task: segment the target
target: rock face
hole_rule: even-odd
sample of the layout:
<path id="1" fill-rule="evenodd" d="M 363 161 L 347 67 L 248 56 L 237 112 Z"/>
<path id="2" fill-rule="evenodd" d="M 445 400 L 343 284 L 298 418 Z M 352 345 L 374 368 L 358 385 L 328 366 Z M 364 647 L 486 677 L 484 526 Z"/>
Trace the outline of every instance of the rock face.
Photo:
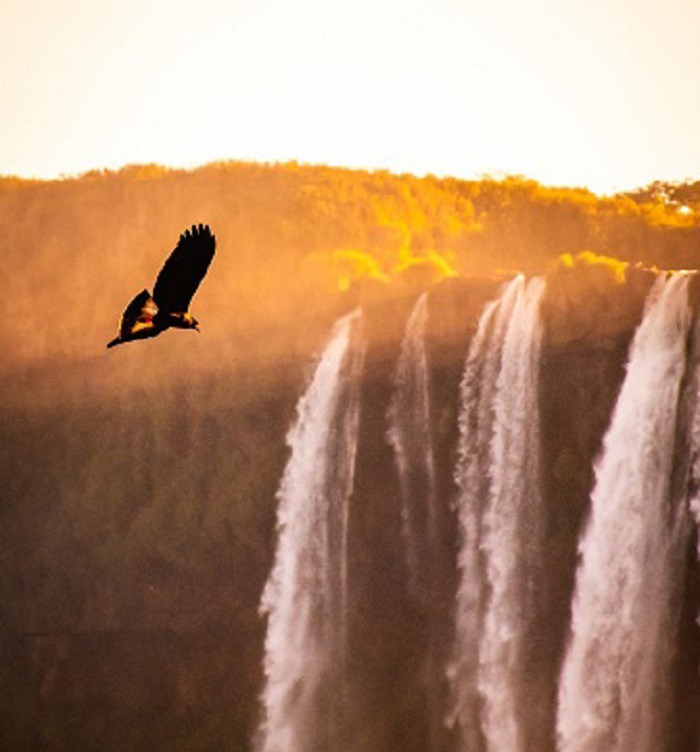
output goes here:
<path id="1" fill-rule="evenodd" d="M 231 353 L 232 369 L 220 368 L 222 348 L 188 355 L 182 340 L 126 351 L 120 361 L 69 362 L 8 373 L 1 408 L 0 476 L 3 480 L 0 625 L 4 669 L 0 678 L 0 748 L 16 750 L 249 750 L 259 720 L 265 622 L 257 608 L 276 550 L 275 496 L 288 455 L 284 436 L 334 316 L 361 305 L 368 345 L 361 391 L 359 436 L 348 523 L 348 701 L 350 721 L 346 749 L 359 752 L 471 752 L 446 720 L 450 705 L 446 672 L 453 646 L 459 534 L 455 509 L 460 387 L 467 351 L 485 305 L 497 295 L 503 279 L 453 277 L 429 288 L 426 336 L 436 509 L 431 597 L 417 599 L 410 587 L 403 548 L 400 481 L 387 431 L 387 411 L 392 401 L 395 370 L 408 317 L 423 288 L 372 286 L 351 290 L 307 329 L 304 345 L 251 367 L 239 353 Z M 533 707 L 528 723 L 543 752 L 555 751 L 557 681 L 567 642 L 580 539 L 589 509 L 594 467 L 623 380 L 629 347 L 656 273 L 583 258 L 560 265 L 549 274 L 542 309 L 544 331 L 539 400 L 541 475 L 545 505 L 544 584 L 536 594 L 540 624 L 530 645 Z M 663 752 L 695 752 L 698 742 L 700 638 L 694 621 L 700 604 L 694 540 L 689 543 L 673 682 L 673 702 Z M 183 378 L 182 358 L 192 357 L 192 367 Z M 693 279 L 691 296 L 696 303 L 699 287 Z M 679 444 L 678 464 L 687 448 Z"/>

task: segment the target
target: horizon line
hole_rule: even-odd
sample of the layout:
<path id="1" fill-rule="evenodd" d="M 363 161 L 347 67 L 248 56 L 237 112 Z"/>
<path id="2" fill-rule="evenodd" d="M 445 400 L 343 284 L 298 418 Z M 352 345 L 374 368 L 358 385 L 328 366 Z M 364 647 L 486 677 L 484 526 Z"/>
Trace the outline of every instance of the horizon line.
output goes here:
<path id="1" fill-rule="evenodd" d="M 419 179 L 454 180 L 466 182 L 502 182 L 515 179 L 537 184 L 545 188 L 556 190 L 567 190 L 587 192 L 600 198 L 611 197 L 637 192 L 658 184 L 677 186 L 700 182 L 700 178 L 687 177 L 679 179 L 669 179 L 657 178 L 643 184 L 636 184 L 626 189 L 598 190 L 582 184 L 549 183 L 522 173 L 499 170 L 487 171 L 476 171 L 470 176 L 457 174 L 425 171 L 415 172 L 382 166 L 359 166 L 308 161 L 293 158 L 275 159 L 260 159 L 236 157 L 227 157 L 195 163 L 176 165 L 172 163 L 154 161 L 142 161 L 126 162 L 116 166 L 96 166 L 70 172 L 43 175 L 11 173 L 0 173 L 0 181 L 17 180 L 28 183 L 52 183 L 76 181 L 92 176 L 108 177 L 140 168 L 156 168 L 168 172 L 194 173 L 199 170 L 218 166 L 235 165 L 251 165 L 265 167 L 278 167 L 295 166 L 305 168 L 322 168 L 352 172 L 361 172 L 369 174 L 388 173 L 397 177 L 411 177 Z"/>

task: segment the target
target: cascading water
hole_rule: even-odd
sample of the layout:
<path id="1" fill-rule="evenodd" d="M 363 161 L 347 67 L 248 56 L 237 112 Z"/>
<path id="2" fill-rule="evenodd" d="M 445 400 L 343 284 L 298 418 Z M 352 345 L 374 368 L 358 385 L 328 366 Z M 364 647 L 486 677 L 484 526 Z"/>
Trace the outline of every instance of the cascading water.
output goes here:
<path id="1" fill-rule="evenodd" d="M 443 682 L 436 653 L 436 616 L 432 607 L 435 596 L 438 559 L 438 545 L 434 451 L 431 436 L 431 417 L 429 371 L 425 340 L 429 312 L 428 297 L 425 292 L 418 299 L 408 319 L 393 380 L 394 391 L 387 415 L 389 424 L 387 439 L 394 450 L 401 492 L 402 539 L 406 564 L 408 591 L 420 607 L 427 621 L 427 638 L 422 676 L 428 727 L 428 750 L 438 750 L 442 734 L 442 719 L 441 690 Z"/>
<path id="2" fill-rule="evenodd" d="M 516 752 L 524 747 L 522 720 L 526 701 L 524 640 L 531 612 L 531 594 L 535 583 L 541 546 L 543 513 L 539 485 L 539 444 L 538 376 L 541 342 L 540 304 L 544 290 L 544 280 L 536 277 L 528 282 L 520 275 L 505 286 L 499 299 L 486 307 L 468 355 L 461 391 L 460 442 L 456 481 L 460 490 L 457 505 L 462 541 L 458 562 L 461 577 L 457 595 L 454 657 L 448 673 L 453 693 L 453 720 L 459 728 L 464 752 L 486 749 L 490 752 Z"/>
<path id="3" fill-rule="evenodd" d="M 341 748 L 346 640 L 347 546 L 348 499 L 352 490 L 359 418 L 359 384 L 364 352 L 361 314 L 356 312 L 339 320 L 318 364 L 312 382 L 298 404 L 296 422 L 288 437 L 291 454 L 278 493 L 278 543 L 273 567 L 263 594 L 261 608 L 268 618 L 264 663 L 266 683 L 262 695 L 263 716 L 258 735 L 259 752 L 311 752 Z"/>
<path id="4" fill-rule="evenodd" d="M 696 368 L 694 384 L 694 401 L 690 429 L 690 449 L 691 457 L 690 474 L 691 492 L 689 502 L 689 508 L 696 525 L 696 547 L 697 559 L 700 563 L 700 375 Z M 700 613 L 696 621 L 700 626 Z"/>
<path id="5" fill-rule="evenodd" d="M 461 398 L 459 456 L 455 477 L 460 492 L 456 504 L 462 541 L 458 559 L 460 582 L 456 598 L 456 621 L 454 654 L 449 676 L 453 697 L 453 723 L 459 727 L 464 752 L 475 752 L 483 748 L 483 738 L 480 725 L 480 699 L 478 691 L 478 671 L 479 639 L 483 614 L 484 584 L 483 562 L 480 551 L 481 518 L 489 489 L 488 476 L 493 425 L 492 407 L 505 329 L 512 309 L 516 287 L 512 283 L 505 288 L 501 297 L 488 305 L 480 319 L 477 332 L 471 344 L 461 386 Z"/>
<path id="6" fill-rule="evenodd" d="M 389 427 L 387 438 L 394 449 L 401 491 L 402 528 L 410 591 L 420 600 L 424 601 L 430 597 L 432 564 L 435 541 L 435 473 L 432 443 L 430 437 L 430 410 L 428 368 L 425 346 L 425 331 L 428 318 L 428 305 L 427 294 L 422 294 L 416 303 L 408 321 L 394 377 L 394 392 L 388 413 Z"/>
<path id="7" fill-rule="evenodd" d="M 561 752 L 656 752 L 664 748 L 662 740 L 680 601 L 680 590 L 687 542 L 687 500 L 673 498 L 671 483 L 674 461 L 679 396 L 686 367 L 686 351 L 691 319 L 688 298 L 688 276 L 659 276 L 648 298 L 645 314 L 633 341 L 626 375 L 596 469 L 590 520 L 580 546 L 582 560 L 578 570 L 573 606 L 571 639 L 561 676 L 557 730 Z"/>

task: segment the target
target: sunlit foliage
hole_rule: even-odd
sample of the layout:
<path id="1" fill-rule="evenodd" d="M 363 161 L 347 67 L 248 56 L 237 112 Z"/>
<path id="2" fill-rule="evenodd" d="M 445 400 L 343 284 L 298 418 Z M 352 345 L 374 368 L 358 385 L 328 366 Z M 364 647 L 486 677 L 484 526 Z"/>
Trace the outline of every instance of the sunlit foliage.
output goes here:
<path id="1" fill-rule="evenodd" d="M 335 280 L 340 291 L 347 292 L 355 282 L 359 280 L 370 279 L 383 282 L 387 280 L 387 276 L 382 271 L 379 264 L 373 256 L 367 252 L 355 250 L 338 250 L 330 253 L 314 253 L 309 256 L 309 261 L 323 267 Z"/>
<path id="2" fill-rule="evenodd" d="M 135 282 L 148 285 L 176 234 L 193 221 L 207 221 L 214 227 L 221 245 L 204 296 L 194 302 L 226 313 L 233 327 L 245 338 L 253 320 L 274 338 L 289 342 L 280 325 L 291 318 L 335 308 L 325 293 L 350 290 L 357 280 L 423 279 L 425 285 L 449 275 L 489 275 L 503 270 L 542 273 L 563 253 L 574 257 L 585 251 L 630 262 L 669 268 L 697 268 L 700 257 L 700 190 L 697 185 L 657 184 L 635 194 L 601 198 L 587 190 L 546 187 L 522 177 L 470 181 L 304 165 L 219 162 L 193 170 L 171 169 L 155 165 L 131 165 L 117 171 L 95 170 L 77 178 L 54 181 L 30 181 L 12 177 L 0 178 L 0 230 L 5 250 L 4 281 L 9 293 L 2 298 L 0 314 L 13 325 L 0 334 L 6 364 L 45 352 L 68 354 L 89 351 L 114 328 L 114 314 Z M 60 302 L 60 327 L 36 303 L 38 297 Z M 582 271 L 577 261 L 572 274 Z"/>
<path id="3" fill-rule="evenodd" d="M 609 281 L 619 284 L 624 283 L 626 270 L 629 264 L 614 258 L 596 254 L 590 251 L 583 251 L 575 256 L 568 254 L 562 254 L 558 259 L 554 271 L 554 275 L 561 275 L 582 273 L 600 281 L 598 286 L 605 287 Z"/>
<path id="4" fill-rule="evenodd" d="M 418 256 L 410 256 L 399 263 L 392 271 L 392 273 L 426 288 L 446 278 L 457 276 L 457 273 L 445 257 L 435 252 L 429 252 L 424 255 Z"/>
<path id="5" fill-rule="evenodd" d="M 631 264 L 586 250 L 575 255 L 561 254 L 549 271 L 545 305 L 550 323 L 548 329 L 550 343 L 567 342 L 578 339 L 593 338 L 598 341 L 613 340 L 622 332 L 632 329 L 639 310 L 630 302 L 632 297 L 626 284 L 629 280 Z M 631 270 L 642 277 L 641 283 L 651 282 L 651 275 L 637 269 Z"/>

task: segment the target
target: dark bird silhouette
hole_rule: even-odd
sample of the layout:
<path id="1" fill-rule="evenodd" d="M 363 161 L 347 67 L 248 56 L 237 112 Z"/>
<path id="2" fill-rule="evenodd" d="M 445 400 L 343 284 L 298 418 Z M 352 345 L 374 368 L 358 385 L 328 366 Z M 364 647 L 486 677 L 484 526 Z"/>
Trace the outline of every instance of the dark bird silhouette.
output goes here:
<path id="1" fill-rule="evenodd" d="M 188 312 L 189 304 L 200 283 L 207 271 L 215 252 L 215 238 L 208 225 L 199 224 L 184 232 L 157 277 L 152 297 L 146 288 L 133 298 L 123 313 L 118 336 L 107 344 L 108 348 L 130 341 L 155 337 L 168 328 L 199 329 L 198 321 Z"/>

